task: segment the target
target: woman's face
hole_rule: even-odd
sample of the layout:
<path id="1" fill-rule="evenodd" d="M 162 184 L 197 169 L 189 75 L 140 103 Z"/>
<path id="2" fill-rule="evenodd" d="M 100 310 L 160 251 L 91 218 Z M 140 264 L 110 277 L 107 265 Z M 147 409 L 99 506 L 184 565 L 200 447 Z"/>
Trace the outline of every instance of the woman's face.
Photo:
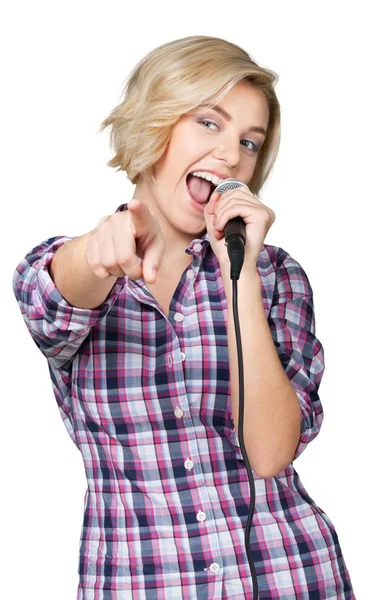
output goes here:
<path id="1" fill-rule="evenodd" d="M 192 113 L 182 116 L 173 129 L 169 145 L 165 153 L 152 169 L 156 181 L 146 179 L 137 184 L 134 196 L 147 202 L 166 230 L 180 235 L 189 241 L 205 231 L 205 222 L 202 207 L 194 205 L 187 188 L 187 175 L 194 171 L 215 171 L 223 178 L 230 177 L 237 178 L 246 183 L 250 181 L 256 165 L 259 149 L 266 137 L 263 133 L 251 130 L 252 126 L 267 130 L 269 113 L 266 99 L 261 91 L 252 87 L 249 83 L 242 81 L 235 85 L 219 103 L 218 107 L 228 113 L 228 118 L 214 109 L 204 107 L 197 109 Z"/>

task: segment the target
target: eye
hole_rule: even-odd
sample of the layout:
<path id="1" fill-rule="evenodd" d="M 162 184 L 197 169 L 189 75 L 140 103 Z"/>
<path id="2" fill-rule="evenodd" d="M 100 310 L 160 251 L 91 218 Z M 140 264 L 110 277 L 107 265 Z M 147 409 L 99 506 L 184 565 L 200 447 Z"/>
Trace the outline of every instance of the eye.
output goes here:
<path id="1" fill-rule="evenodd" d="M 250 149 L 253 153 L 257 153 L 259 150 L 259 145 L 256 144 L 250 140 L 246 139 L 244 139 L 243 141 L 242 139 L 242 144 L 246 149 Z M 208 129 L 210 128 L 206 126 L 208 125 L 206 124 L 215 125 L 215 127 L 218 127 L 216 123 L 212 121 L 203 119 L 198 122 L 202 124 Z M 250 148 L 244 145 L 243 142 L 252 144 Z"/>
<path id="2" fill-rule="evenodd" d="M 199 123 L 201 123 L 206 126 L 205 124 L 209 124 L 208 123 L 216 126 L 217 128 L 217 124 L 215 122 L 207 120 L 200 120 Z"/>
<path id="3" fill-rule="evenodd" d="M 256 153 L 257 151 L 258 153 L 259 147 L 259 146 L 250 140 L 244 139 L 246 140 L 242 140 L 242 142 L 250 142 L 248 143 L 252 144 L 252 148 L 250 148 L 252 152 Z"/>

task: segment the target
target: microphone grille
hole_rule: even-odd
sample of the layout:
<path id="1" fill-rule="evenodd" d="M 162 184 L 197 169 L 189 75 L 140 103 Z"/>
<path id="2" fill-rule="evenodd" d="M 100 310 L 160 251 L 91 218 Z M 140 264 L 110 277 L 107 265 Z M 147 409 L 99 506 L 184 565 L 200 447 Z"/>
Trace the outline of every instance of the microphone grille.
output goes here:
<path id="1" fill-rule="evenodd" d="M 214 191 L 217 192 L 221 193 L 221 194 L 231 189 L 235 189 L 242 186 L 248 187 L 245 183 L 238 179 L 234 178 L 227 178 L 221 182 L 217 185 Z"/>

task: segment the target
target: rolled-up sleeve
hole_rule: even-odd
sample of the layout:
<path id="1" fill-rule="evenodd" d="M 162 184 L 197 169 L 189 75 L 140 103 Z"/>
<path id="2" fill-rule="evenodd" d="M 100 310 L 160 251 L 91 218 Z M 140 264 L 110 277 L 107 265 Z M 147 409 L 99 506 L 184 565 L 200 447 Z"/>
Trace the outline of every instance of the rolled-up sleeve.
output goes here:
<path id="1" fill-rule="evenodd" d="M 277 262 L 275 288 L 271 307 L 268 319 L 270 330 L 281 362 L 299 400 L 301 421 L 299 442 L 294 455 L 293 461 L 303 452 L 309 442 L 313 440 L 319 432 L 323 421 L 323 410 L 318 391 L 325 367 L 324 360 L 324 351 L 321 343 L 316 336 L 313 291 L 307 276 L 300 264 L 280 247 Z"/>
<path id="2" fill-rule="evenodd" d="M 63 244 L 73 239 L 67 236 L 57 236 L 48 239 L 34 248 L 20 261 L 13 275 L 13 290 L 26 325 L 34 341 L 40 350 L 53 366 L 59 368 L 72 358 L 88 335 L 91 328 L 98 322 L 105 317 L 115 302 L 124 283 L 124 278 L 118 278 L 101 306 L 92 309 L 76 307 L 69 304 L 56 287 L 49 273 L 49 266 L 58 248 Z"/>

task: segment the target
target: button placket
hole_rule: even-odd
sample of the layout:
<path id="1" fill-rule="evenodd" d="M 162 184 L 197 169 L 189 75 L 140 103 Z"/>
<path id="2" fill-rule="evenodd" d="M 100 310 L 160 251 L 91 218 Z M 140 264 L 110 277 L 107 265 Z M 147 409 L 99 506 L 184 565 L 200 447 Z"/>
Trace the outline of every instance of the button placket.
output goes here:
<path id="1" fill-rule="evenodd" d="M 203 524 L 212 513 L 210 508 L 206 511 L 210 513 L 208 514 L 198 507 L 205 506 L 210 502 L 210 498 L 204 487 L 204 493 L 199 494 L 196 513 L 194 510 L 195 517 L 198 523 L 198 527 L 207 527 L 210 532 L 217 535 L 217 533 L 211 519 L 208 523 Z M 214 562 L 204 569 L 204 571 L 209 571 L 216 575 L 220 571 L 221 573 L 221 563 Z M 186 457 L 185 463 L 185 467 L 188 471 L 188 477 L 190 476 L 189 472 L 195 473 L 193 470 L 194 464 L 190 457 Z M 216 556 L 221 556 L 221 549 L 218 543 L 218 537 L 216 537 L 214 545 L 212 549 L 214 559 Z M 202 479 L 202 472 L 201 465 L 199 460 L 196 467 L 199 479 Z M 191 448 L 193 452 L 193 456 L 197 457 L 198 445 L 194 440 L 195 447 Z M 181 407 L 175 406 L 176 409 Z M 188 421 L 190 418 L 190 413 L 189 415 Z"/>
<path id="2" fill-rule="evenodd" d="M 207 567 L 203 569 L 206 571 L 210 571 L 215 574 L 219 572 L 221 568 L 221 563 L 213 562 Z M 207 520 L 207 514 L 202 509 L 198 509 L 196 513 L 196 519 L 199 524 Z M 192 466 L 193 462 L 189 457 L 186 457 L 185 466 L 188 470 L 192 470 Z M 221 554 L 220 548 L 216 543 L 214 549 L 213 547 L 214 556 Z M 200 497 L 199 500 L 199 507 L 203 501 L 204 504 L 209 501 L 208 497 L 204 498 Z M 213 529 L 209 521 L 208 526 L 209 530 Z M 201 473 L 201 468 L 199 463 L 198 470 L 199 468 L 199 476 Z M 203 524 L 202 527 L 206 527 Z M 210 512 L 211 515 L 211 509 Z"/>

